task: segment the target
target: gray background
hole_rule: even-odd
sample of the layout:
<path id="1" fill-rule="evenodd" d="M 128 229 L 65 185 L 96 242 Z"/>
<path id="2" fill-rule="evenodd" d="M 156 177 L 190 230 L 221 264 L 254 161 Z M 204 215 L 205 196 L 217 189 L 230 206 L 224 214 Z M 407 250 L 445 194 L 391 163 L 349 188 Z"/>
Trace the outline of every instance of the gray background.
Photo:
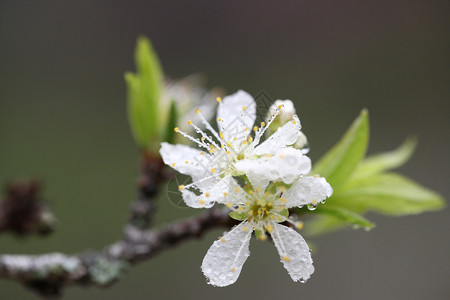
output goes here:
<path id="1" fill-rule="evenodd" d="M 392 149 L 410 134 L 418 135 L 420 143 L 412 161 L 398 171 L 448 197 L 449 66 L 448 1 L 245 1 L 191 1 L 16 1 L 0 2 L 0 182 L 25 176 L 40 177 L 46 182 L 45 191 L 60 221 L 58 231 L 48 238 L 16 239 L 8 235 L 0 235 L 0 253 L 38 253 L 52 251 L 71 253 L 100 248 L 118 238 L 127 216 L 128 205 L 134 196 L 137 156 L 126 121 L 124 71 L 134 70 L 133 55 L 136 37 L 143 33 L 153 40 L 167 74 L 176 78 L 199 71 L 208 76 L 210 86 L 220 85 L 230 93 L 240 88 L 255 94 L 263 89 L 275 98 L 294 100 L 303 125 L 312 145 L 311 156 L 314 162 L 334 143 L 363 107 L 368 107 L 371 118 L 371 153 Z M 227 289 L 207 286 L 199 268 L 204 254 L 221 230 L 211 232 L 200 240 L 186 243 L 132 269 L 119 283 L 107 289 L 73 287 L 66 290 L 64 299 L 232 298 L 237 299 L 446 299 L 450 298 L 449 275 L 449 212 L 445 211 L 398 219 L 374 215 L 368 216 L 379 225 L 371 232 L 349 230 L 309 240 L 317 246 L 314 256 L 316 271 L 308 284 L 293 283 L 280 263 L 273 245 L 252 240 L 251 254 L 237 283 Z M 37 299 L 34 294 L 15 283 L 0 280 L 0 299 Z M 177 209 L 161 198 L 157 224 L 199 212 L 187 209 Z"/>

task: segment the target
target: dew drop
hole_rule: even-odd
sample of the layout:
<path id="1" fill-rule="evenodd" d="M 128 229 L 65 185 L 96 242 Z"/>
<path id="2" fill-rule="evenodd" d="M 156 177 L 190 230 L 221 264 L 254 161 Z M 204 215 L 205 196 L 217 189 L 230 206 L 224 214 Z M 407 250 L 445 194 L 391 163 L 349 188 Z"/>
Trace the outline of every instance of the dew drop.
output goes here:
<path id="1" fill-rule="evenodd" d="M 317 205 L 309 204 L 307 206 L 309 210 L 313 211 L 314 210 L 317 208 Z"/>

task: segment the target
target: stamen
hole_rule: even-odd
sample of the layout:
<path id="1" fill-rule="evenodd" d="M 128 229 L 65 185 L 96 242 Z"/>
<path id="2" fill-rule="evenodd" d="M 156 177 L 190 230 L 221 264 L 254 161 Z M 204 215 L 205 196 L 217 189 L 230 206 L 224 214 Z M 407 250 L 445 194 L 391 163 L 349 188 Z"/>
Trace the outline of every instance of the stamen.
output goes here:
<path id="1" fill-rule="evenodd" d="M 219 136 L 216 131 L 215 131 L 211 125 L 200 112 L 199 109 L 197 114 L 199 115 L 199 116 L 203 125 L 205 125 L 206 129 L 210 131 L 217 140 L 220 140 Z"/>

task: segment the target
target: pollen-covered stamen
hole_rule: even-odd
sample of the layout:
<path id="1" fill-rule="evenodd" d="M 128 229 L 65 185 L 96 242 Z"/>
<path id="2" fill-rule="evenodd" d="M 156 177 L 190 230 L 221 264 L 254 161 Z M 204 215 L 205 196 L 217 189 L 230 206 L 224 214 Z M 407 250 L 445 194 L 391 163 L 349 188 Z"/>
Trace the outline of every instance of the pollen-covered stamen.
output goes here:
<path id="1" fill-rule="evenodd" d="M 220 178 L 219 174 L 215 174 L 216 172 L 215 170 L 214 173 L 210 176 L 205 177 L 200 180 L 196 181 L 186 185 L 182 185 L 182 189 L 180 189 L 180 191 L 183 189 L 188 189 L 193 187 L 194 188 L 198 190 L 198 186 L 207 181 L 214 178 L 214 179 L 218 179 Z"/>
<path id="2" fill-rule="evenodd" d="M 202 137 L 210 142 L 214 147 L 219 148 L 219 147 L 210 136 L 209 136 L 202 130 L 197 126 L 190 121 L 188 121 L 188 124 L 191 125 L 198 134 L 201 134 Z"/>
<path id="3" fill-rule="evenodd" d="M 180 128 L 177 127 L 173 129 L 175 132 L 180 134 L 184 137 L 187 138 L 193 142 L 206 149 L 209 149 L 208 143 L 207 145 L 204 141 L 205 140 L 200 140 L 195 138 L 184 132 L 178 129 Z"/>
<path id="4" fill-rule="evenodd" d="M 261 127 L 255 131 L 254 145 L 257 145 L 259 142 L 261 138 L 267 129 L 275 119 L 280 113 L 280 108 L 278 108 L 274 111 L 276 112 L 267 120 L 267 123 L 263 122 L 261 122 Z M 257 126 L 255 126 L 254 130 L 255 130 Z"/>
<path id="5" fill-rule="evenodd" d="M 213 134 L 216 139 L 220 141 L 220 138 L 217 132 L 205 118 L 202 114 L 198 108 L 195 113 L 199 116 L 202 123 L 206 128 L 208 130 Z"/>

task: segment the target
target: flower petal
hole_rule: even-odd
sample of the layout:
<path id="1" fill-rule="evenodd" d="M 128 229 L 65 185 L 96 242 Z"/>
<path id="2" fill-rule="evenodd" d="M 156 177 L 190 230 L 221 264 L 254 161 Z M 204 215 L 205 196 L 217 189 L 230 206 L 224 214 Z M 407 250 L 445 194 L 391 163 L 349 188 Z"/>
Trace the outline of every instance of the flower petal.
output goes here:
<path id="1" fill-rule="evenodd" d="M 314 271 L 314 268 L 308 245 L 299 233 L 292 229 L 274 222 L 272 221 L 273 231 L 270 233 L 280 256 L 281 261 L 291 277 L 295 281 L 305 282 Z"/>
<path id="2" fill-rule="evenodd" d="M 214 242 L 203 259 L 202 267 L 203 274 L 209 279 L 208 283 L 217 286 L 222 287 L 227 286 L 235 282 L 238 278 L 246 260 L 250 254 L 249 245 L 250 240 L 253 229 L 247 222 L 242 222 L 227 233 L 220 239 Z"/>
<path id="3" fill-rule="evenodd" d="M 296 142 L 298 137 L 298 133 L 301 127 L 300 121 L 296 115 L 294 115 L 293 120 L 288 122 L 282 126 L 274 133 L 262 143 L 254 149 L 254 154 L 259 155 L 270 154 L 274 154 L 281 149 Z"/>
<path id="4" fill-rule="evenodd" d="M 235 168 L 239 171 L 244 172 L 249 178 L 253 185 L 260 186 L 260 187 L 267 186 L 268 181 L 282 181 L 288 184 L 292 183 L 302 175 L 309 173 L 311 169 L 311 161 L 308 157 L 303 155 L 301 151 L 293 148 L 285 148 L 277 152 L 276 156 L 266 156 L 256 159 L 246 159 L 239 161 L 235 164 Z"/>
<path id="5" fill-rule="evenodd" d="M 283 198 L 287 200 L 286 207 L 288 208 L 306 205 L 315 202 L 319 202 L 331 196 L 333 192 L 332 188 L 325 178 L 321 177 L 310 176 L 306 176 L 301 178 L 296 182 L 283 194 Z"/>
<path id="6" fill-rule="evenodd" d="M 211 175 L 209 166 L 210 162 L 210 156 L 206 153 L 202 155 L 202 151 L 180 144 L 174 145 L 164 142 L 161 145 L 160 153 L 164 163 L 170 166 L 179 172 L 194 177 L 194 180 L 203 178 Z"/>
<path id="7" fill-rule="evenodd" d="M 236 197 L 230 197 L 231 192 L 230 191 L 231 188 L 237 185 L 234 179 L 229 175 L 228 175 L 206 188 L 202 188 L 202 193 L 198 195 L 186 188 L 183 188 L 181 191 L 183 199 L 188 206 L 195 208 L 209 208 L 213 206 L 215 202 L 222 203 L 226 203 L 230 201 Z M 197 185 L 196 181 L 194 184 Z"/>
<path id="8" fill-rule="evenodd" d="M 239 90 L 234 94 L 224 97 L 219 104 L 217 114 L 218 127 L 220 131 L 222 131 L 226 140 L 230 140 L 234 143 L 239 142 L 247 138 L 256 119 L 256 104 L 252 96 L 243 90 Z"/>

